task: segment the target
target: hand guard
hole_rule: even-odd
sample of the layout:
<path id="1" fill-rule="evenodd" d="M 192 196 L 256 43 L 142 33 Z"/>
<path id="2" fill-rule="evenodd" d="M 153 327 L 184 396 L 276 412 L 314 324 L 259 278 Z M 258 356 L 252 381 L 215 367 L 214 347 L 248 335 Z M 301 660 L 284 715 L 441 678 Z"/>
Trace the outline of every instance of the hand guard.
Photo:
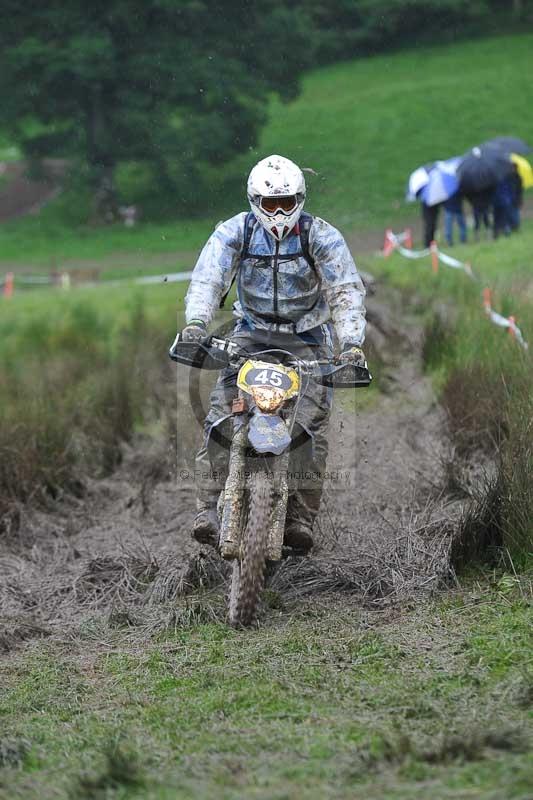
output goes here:
<path id="1" fill-rule="evenodd" d="M 346 343 L 340 355 L 340 361 L 346 363 L 351 363 L 358 367 L 366 367 L 367 362 L 363 350 L 357 345 Z"/>
<path id="2" fill-rule="evenodd" d="M 200 320 L 191 320 L 182 332 L 182 341 L 190 343 L 199 342 L 205 338 L 207 334 L 207 328 L 205 323 Z"/>

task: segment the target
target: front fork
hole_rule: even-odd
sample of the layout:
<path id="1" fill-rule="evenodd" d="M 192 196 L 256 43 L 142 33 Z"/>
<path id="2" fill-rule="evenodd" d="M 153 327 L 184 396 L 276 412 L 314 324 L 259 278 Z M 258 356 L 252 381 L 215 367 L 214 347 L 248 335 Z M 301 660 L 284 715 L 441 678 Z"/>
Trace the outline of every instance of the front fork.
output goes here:
<path id="1" fill-rule="evenodd" d="M 219 501 L 222 505 L 219 549 L 223 558 L 228 559 L 239 558 L 241 550 L 241 541 L 244 531 L 248 513 L 253 513 L 253 509 L 246 509 L 246 484 L 248 470 L 258 467 L 246 459 L 246 453 L 248 446 L 248 424 L 243 422 L 242 418 L 234 416 L 234 432 L 230 449 L 228 477 Z M 274 496 L 273 510 L 269 525 L 266 559 L 273 561 L 281 560 L 289 491 L 288 484 L 288 471 L 290 452 L 288 448 L 283 454 L 262 460 L 260 467 L 268 468 L 272 480 Z"/>

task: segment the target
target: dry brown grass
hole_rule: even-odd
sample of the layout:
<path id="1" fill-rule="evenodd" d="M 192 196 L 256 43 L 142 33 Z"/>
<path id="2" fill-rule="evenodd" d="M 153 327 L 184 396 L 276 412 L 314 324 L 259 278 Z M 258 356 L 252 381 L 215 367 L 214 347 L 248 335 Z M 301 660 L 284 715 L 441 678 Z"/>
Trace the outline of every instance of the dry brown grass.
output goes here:
<path id="1" fill-rule="evenodd" d="M 508 434 L 508 424 L 506 418 L 506 407 L 508 395 L 503 376 L 491 372 L 485 367 L 473 365 L 468 369 L 457 369 L 450 376 L 443 390 L 441 401 L 448 415 L 451 436 L 459 457 L 467 456 L 478 450 L 493 453 L 500 447 Z"/>
<path id="2" fill-rule="evenodd" d="M 431 519 L 431 514 L 426 512 L 412 520 L 395 536 L 371 549 L 363 550 L 359 547 L 338 548 L 330 553 L 300 560 L 291 558 L 283 562 L 269 583 L 269 587 L 288 598 L 297 598 L 325 592 L 349 592 L 368 602 L 377 603 L 385 601 L 404 600 L 421 592 L 440 588 L 454 576 L 450 561 L 450 553 L 455 529 L 447 518 Z"/>
<path id="3" fill-rule="evenodd" d="M 168 555 L 158 559 L 147 546 L 89 559 L 79 558 L 66 540 L 52 547 L 49 542 L 34 541 L 29 550 L 0 558 L 0 648 L 6 653 L 29 639 L 49 635 L 59 636 L 72 635 L 91 620 L 100 620 L 108 630 L 131 628 L 138 634 L 153 636 L 195 624 L 225 619 L 225 599 L 231 567 L 212 550 L 186 559 Z M 379 604 L 405 600 L 442 587 L 453 575 L 450 559 L 454 530 L 446 517 L 437 517 L 429 509 L 417 516 L 384 547 L 382 543 L 372 548 L 338 547 L 306 559 L 288 558 L 273 569 L 268 585 L 268 593 L 290 601 L 325 593 L 347 592 L 364 604 Z"/>
<path id="4" fill-rule="evenodd" d="M 62 333 L 67 343 L 58 342 L 45 358 L 29 357 L 23 365 L 16 360 L 6 360 L 0 369 L 2 419 L 0 425 L 0 534 L 15 535 L 18 522 L 17 505 L 29 502 L 47 507 L 66 492 L 81 496 L 84 491 L 85 477 L 108 475 L 121 461 L 123 443 L 129 441 L 139 423 L 160 420 L 171 434 L 170 418 L 174 418 L 175 394 L 173 390 L 171 365 L 162 357 L 153 357 L 156 353 L 164 355 L 166 347 L 165 337 L 147 325 L 141 308 L 133 310 L 129 326 L 119 333 L 115 343 L 107 342 L 94 321 L 77 331 L 75 320 L 72 327 Z"/>
<path id="5" fill-rule="evenodd" d="M 159 560 L 148 548 L 89 559 L 78 558 L 66 542 L 54 548 L 34 543 L 29 551 L 0 558 L 0 649 L 6 653 L 29 639 L 50 635 L 63 637 L 74 633 L 90 619 L 105 618 L 107 628 L 143 628 L 156 633 L 202 621 L 211 621 L 224 619 L 224 597 L 231 567 L 212 551 L 184 560 L 172 555 Z M 387 548 L 364 552 L 348 548 L 301 560 L 290 558 L 280 564 L 269 583 L 270 590 L 291 601 L 322 593 L 346 592 L 366 603 L 379 603 L 405 599 L 442 586 L 452 575 L 449 558 L 451 532 L 444 522 L 421 522 L 398 535 Z"/>
<path id="6" fill-rule="evenodd" d="M 447 466 L 448 484 L 457 493 L 462 492 L 471 499 L 454 540 L 452 559 L 457 568 L 477 560 L 498 560 L 502 549 L 509 552 L 520 561 L 527 560 L 533 538 L 533 492 L 531 488 L 531 476 L 533 472 L 533 399 L 526 361 L 518 360 L 516 364 L 509 366 L 508 375 L 501 370 L 476 367 L 455 370 L 450 376 L 443 391 L 443 403 L 447 411 L 451 438 L 454 446 L 454 457 Z M 469 467 L 469 462 L 478 465 L 475 482 L 464 481 Z M 478 468 L 488 457 L 492 463 L 489 469 Z"/>
<path id="7" fill-rule="evenodd" d="M 0 616 L 0 654 L 6 654 L 17 648 L 20 644 L 31 639 L 46 637 L 50 635 L 50 630 L 41 624 L 33 620 L 30 616 L 26 617 L 22 616 L 4 617 Z"/>

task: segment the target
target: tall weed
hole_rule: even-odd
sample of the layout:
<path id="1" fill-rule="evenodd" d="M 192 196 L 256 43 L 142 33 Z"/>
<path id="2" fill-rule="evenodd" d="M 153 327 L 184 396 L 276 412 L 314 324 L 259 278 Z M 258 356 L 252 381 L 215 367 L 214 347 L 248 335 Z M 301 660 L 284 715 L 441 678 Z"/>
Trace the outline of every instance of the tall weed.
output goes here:
<path id="1" fill-rule="evenodd" d="M 448 414 L 448 422 L 456 456 L 460 459 L 476 459 L 480 452 L 491 455 L 496 463 L 497 473 L 495 477 L 487 477 L 481 492 L 473 498 L 472 506 L 463 521 L 461 534 L 456 543 L 455 561 L 458 565 L 480 557 L 491 557 L 499 546 L 520 562 L 532 557 L 533 545 L 533 487 L 531 483 L 533 468 L 533 379 L 531 357 L 500 329 L 492 327 L 482 315 L 473 315 L 465 302 L 465 311 L 453 326 L 442 320 L 442 307 L 438 304 L 427 325 L 424 348 L 426 366 L 437 378 L 442 403 Z"/>
<path id="2" fill-rule="evenodd" d="M 0 368 L 0 514 L 5 515 L 18 503 L 33 498 L 54 498 L 62 491 L 82 491 L 84 474 L 103 475 L 113 469 L 121 459 L 121 443 L 129 440 L 138 426 L 162 414 L 161 403 L 164 395 L 158 388 L 171 380 L 170 364 L 164 358 L 166 339 L 153 323 L 147 323 L 143 302 L 137 298 L 120 316 L 119 323 L 113 316 L 99 314 L 97 306 L 88 301 L 75 303 L 58 315 L 42 313 L 17 321 L 2 342 L 2 362 Z"/>

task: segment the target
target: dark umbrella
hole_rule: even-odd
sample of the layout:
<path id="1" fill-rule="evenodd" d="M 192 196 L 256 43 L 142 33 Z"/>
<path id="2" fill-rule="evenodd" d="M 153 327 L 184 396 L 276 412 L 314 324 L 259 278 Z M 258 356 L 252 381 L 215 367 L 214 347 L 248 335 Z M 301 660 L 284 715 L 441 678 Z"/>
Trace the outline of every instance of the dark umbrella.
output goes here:
<path id="1" fill-rule="evenodd" d="M 512 173 L 514 166 L 507 154 L 493 144 L 483 144 L 473 148 L 464 155 L 463 160 L 458 169 L 460 192 L 465 193 L 476 193 L 492 187 Z"/>
<path id="2" fill-rule="evenodd" d="M 500 137 L 496 137 L 485 143 L 490 146 L 494 146 L 507 154 L 514 153 L 520 155 L 527 155 L 532 149 L 526 142 L 519 138 L 507 136 L 502 136 Z"/>

